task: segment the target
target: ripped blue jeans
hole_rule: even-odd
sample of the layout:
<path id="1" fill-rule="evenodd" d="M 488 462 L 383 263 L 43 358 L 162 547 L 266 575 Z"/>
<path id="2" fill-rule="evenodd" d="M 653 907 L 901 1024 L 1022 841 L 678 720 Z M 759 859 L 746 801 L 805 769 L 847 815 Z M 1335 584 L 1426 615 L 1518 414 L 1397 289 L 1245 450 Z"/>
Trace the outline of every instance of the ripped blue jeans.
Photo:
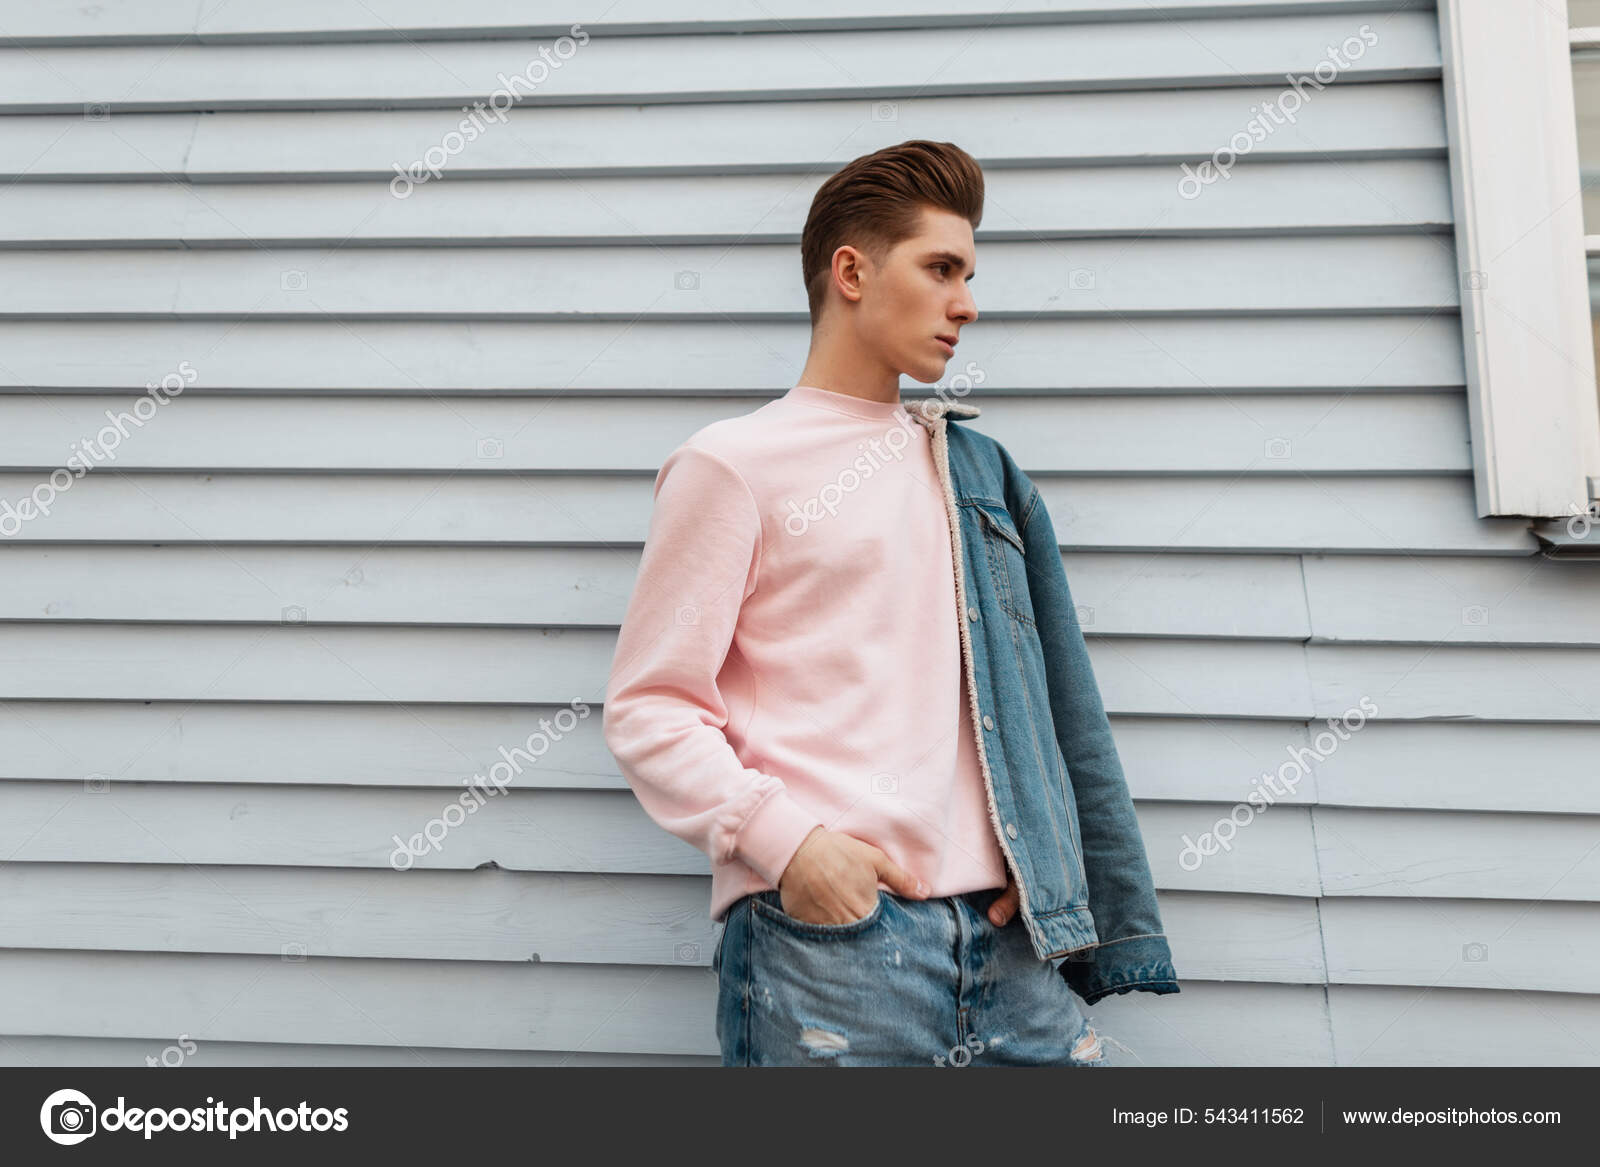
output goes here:
<path id="1" fill-rule="evenodd" d="M 1109 1066 L 1105 1048 L 1081 1011 L 1079 1000 L 1051 961 L 1037 958 L 1020 917 L 998 928 L 986 916 L 997 889 L 916 901 L 880 889 L 874 909 L 861 919 L 841 924 L 812 924 L 787 915 L 776 890 L 747 895 L 731 906 L 712 961 L 719 985 L 715 1027 L 724 1066 L 989 1066 L 1010 1065 Z"/>

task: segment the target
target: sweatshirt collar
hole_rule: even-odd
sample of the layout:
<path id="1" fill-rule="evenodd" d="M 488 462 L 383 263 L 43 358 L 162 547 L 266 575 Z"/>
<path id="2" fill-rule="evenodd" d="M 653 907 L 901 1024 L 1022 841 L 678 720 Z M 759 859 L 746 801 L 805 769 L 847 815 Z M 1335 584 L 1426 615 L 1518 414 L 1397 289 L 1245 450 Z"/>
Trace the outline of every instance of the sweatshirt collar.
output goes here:
<path id="1" fill-rule="evenodd" d="M 908 407 L 911 411 L 931 420 L 942 416 L 968 417 L 978 417 L 981 412 L 980 407 L 973 403 L 939 397 L 929 397 L 913 403 Z"/>
<path id="2" fill-rule="evenodd" d="M 940 397 L 929 397 L 908 404 L 872 401 L 813 386 L 797 385 L 786 393 L 784 399 L 797 404 L 808 405 L 870 420 L 903 419 L 909 416 L 929 422 L 945 416 L 970 418 L 980 416 L 981 408 L 972 403 Z"/>
<path id="3" fill-rule="evenodd" d="M 785 394 L 784 400 L 796 404 L 814 407 L 869 420 L 886 420 L 907 419 L 906 409 L 899 401 L 885 402 L 869 400 L 814 386 L 796 385 Z"/>

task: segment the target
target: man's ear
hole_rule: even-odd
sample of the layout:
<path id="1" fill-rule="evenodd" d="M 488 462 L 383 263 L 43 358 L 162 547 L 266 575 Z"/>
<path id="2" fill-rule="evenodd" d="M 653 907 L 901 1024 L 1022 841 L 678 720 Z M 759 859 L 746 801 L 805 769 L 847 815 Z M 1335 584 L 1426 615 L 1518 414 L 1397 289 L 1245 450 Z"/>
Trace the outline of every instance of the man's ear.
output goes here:
<path id="1" fill-rule="evenodd" d="M 834 285 L 845 299 L 854 302 L 859 301 L 861 297 L 861 283 L 864 276 L 864 258 L 861 252 L 851 245 L 845 244 L 837 247 L 832 257 L 830 276 Z"/>

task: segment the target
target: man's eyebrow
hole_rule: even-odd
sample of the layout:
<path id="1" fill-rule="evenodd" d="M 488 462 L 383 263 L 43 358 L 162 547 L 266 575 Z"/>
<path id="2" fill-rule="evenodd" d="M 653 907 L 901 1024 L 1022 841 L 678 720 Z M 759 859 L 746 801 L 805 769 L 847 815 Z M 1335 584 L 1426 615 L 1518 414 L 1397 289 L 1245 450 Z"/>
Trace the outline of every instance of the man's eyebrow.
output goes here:
<path id="1" fill-rule="evenodd" d="M 950 263 L 958 269 L 966 267 L 966 262 L 963 256 L 953 252 L 943 250 L 932 252 L 927 258 L 931 261 L 943 260 Z M 975 266 L 969 275 L 975 277 L 976 271 Z"/>

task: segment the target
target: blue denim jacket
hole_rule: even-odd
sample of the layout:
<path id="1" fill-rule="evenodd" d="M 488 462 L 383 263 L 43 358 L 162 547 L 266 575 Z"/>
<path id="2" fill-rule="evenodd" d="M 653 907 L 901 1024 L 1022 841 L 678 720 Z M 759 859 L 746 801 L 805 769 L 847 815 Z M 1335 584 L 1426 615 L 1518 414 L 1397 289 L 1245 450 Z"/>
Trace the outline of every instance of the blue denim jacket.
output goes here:
<path id="1" fill-rule="evenodd" d="M 1066 578 L 1053 525 L 1037 489 L 998 442 L 948 419 L 979 416 L 979 406 L 932 397 L 906 407 L 929 430 L 951 524 L 962 646 L 974 723 L 992 823 L 1018 888 L 1020 913 L 1039 959 L 1052 959 L 1073 990 L 1090 1003 L 1117 992 L 1177 993 L 1179 989 L 1140 831 Z"/>

